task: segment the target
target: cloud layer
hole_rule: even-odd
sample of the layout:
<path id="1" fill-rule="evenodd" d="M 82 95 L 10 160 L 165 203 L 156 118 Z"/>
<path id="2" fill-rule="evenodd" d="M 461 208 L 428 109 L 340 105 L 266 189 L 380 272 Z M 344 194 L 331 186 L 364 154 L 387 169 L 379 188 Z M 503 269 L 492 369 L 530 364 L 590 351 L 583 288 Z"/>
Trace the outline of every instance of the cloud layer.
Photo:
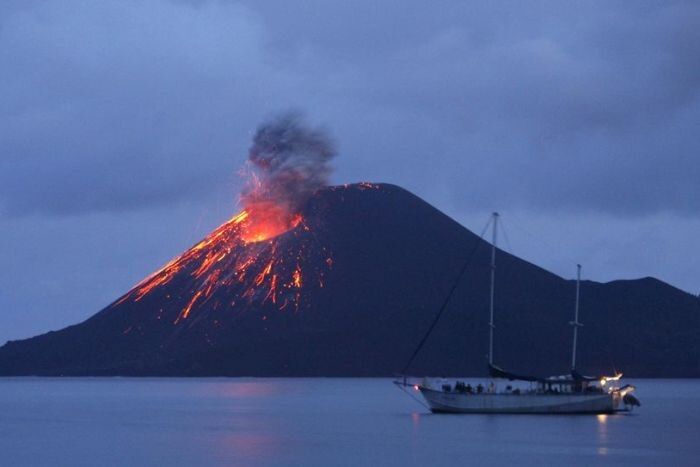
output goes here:
<path id="1" fill-rule="evenodd" d="M 1 134 L 4 151 L 0 169 L 0 198 L 5 213 L 16 215 L 134 209 L 199 196 L 224 181 L 242 159 L 249 132 L 262 117 L 286 105 L 298 104 L 334 128 L 344 149 L 354 152 L 346 172 L 372 179 L 379 175 L 425 191 L 434 180 L 417 176 L 414 166 L 432 166 L 435 178 L 449 178 L 448 190 L 458 195 L 467 181 L 471 192 L 495 201 L 548 209 L 588 209 L 634 215 L 664 210 L 697 213 L 700 207 L 700 166 L 697 162 L 700 72 L 700 6 L 690 3 L 590 4 L 573 6 L 551 1 L 527 6 L 508 4 L 487 8 L 459 2 L 428 6 L 423 2 L 342 6 L 319 2 L 293 8 L 282 2 L 264 7 L 224 2 L 160 2 L 58 2 L 4 7 L 0 30 Z M 500 196 L 482 193 L 497 177 L 504 185 Z M 394 163 L 407 168 L 394 174 Z"/>

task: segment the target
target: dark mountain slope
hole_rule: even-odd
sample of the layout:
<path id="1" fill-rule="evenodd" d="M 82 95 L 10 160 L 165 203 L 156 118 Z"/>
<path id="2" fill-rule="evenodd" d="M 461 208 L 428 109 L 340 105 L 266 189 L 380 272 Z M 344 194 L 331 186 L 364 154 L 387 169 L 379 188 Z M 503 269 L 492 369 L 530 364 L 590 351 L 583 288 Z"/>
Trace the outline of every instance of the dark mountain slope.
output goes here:
<path id="1" fill-rule="evenodd" d="M 409 371 L 416 374 L 486 374 L 489 245 L 425 202 L 401 188 L 390 185 L 359 184 L 322 190 L 307 203 L 302 222 L 289 232 L 256 244 L 241 244 L 235 217 L 170 265 L 83 323 L 26 340 L 9 342 L 0 348 L 0 375 L 388 375 L 401 370 L 432 321 L 467 256 L 476 251 L 443 316 Z M 580 352 L 580 370 L 592 373 L 609 371 L 614 366 L 632 376 L 700 376 L 700 299 L 650 278 L 633 281 L 582 284 Z M 509 369 L 540 374 L 562 373 L 569 370 L 574 283 L 501 251 L 498 258 L 495 359 L 498 364 Z"/>

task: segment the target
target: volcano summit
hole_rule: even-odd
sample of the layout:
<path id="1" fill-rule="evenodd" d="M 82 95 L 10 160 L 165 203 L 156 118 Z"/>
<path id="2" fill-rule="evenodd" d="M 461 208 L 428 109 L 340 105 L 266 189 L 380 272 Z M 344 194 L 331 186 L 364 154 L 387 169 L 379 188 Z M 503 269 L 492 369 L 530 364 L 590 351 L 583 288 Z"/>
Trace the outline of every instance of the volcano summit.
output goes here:
<path id="1" fill-rule="evenodd" d="M 444 315 L 411 368 L 415 373 L 483 374 L 486 368 L 484 330 L 487 322 L 489 247 L 484 241 L 411 193 L 393 185 L 363 183 L 319 189 L 307 200 L 286 230 L 274 236 L 250 236 L 246 222 L 251 213 L 245 210 L 104 309 L 81 324 L 21 341 L 10 341 L 0 348 L 0 375 L 316 375 L 333 376 L 388 375 L 400 370 L 429 326 L 471 250 L 476 251 Z M 607 371 L 614 365 L 632 376 L 700 376 L 700 299 L 652 278 L 605 283 L 583 282 L 581 314 L 587 325 L 579 346 L 581 367 L 593 373 Z M 499 338 L 495 344 L 497 358 L 507 367 L 533 373 L 548 374 L 567 371 L 570 336 L 567 324 L 574 300 L 574 284 L 505 252 L 499 252 Z"/>

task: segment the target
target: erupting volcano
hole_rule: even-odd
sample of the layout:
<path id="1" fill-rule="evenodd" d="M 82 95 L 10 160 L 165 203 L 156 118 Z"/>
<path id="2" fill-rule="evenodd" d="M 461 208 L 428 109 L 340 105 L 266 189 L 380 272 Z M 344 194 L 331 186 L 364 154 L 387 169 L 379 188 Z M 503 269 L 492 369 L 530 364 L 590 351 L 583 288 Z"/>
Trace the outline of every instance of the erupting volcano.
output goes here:
<path id="1" fill-rule="evenodd" d="M 280 117 L 257 129 L 246 169 L 250 180 L 241 195 L 242 210 L 209 235 L 83 323 L 21 341 L 10 341 L 0 348 L 0 375 L 132 375 L 385 376 L 401 369 L 430 325 L 469 255 L 474 255 L 444 314 L 411 369 L 418 374 L 479 375 L 486 371 L 484 356 L 488 303 L 489 247 L 484 241 L 415 195 L 394 185 L 365 183 L 326 187 L 334 148 L 324 131 L 310 128 L 294 115 Z M 606 283 L 584 282 L 581 306 L 584 321 L 592 323 L 579 347 L 580 366 L 594 373 L 604 373 L 611 368 L 594 367 L 605 354 L 631 376 L 700 376 L 700 299 L 654 279 Z M 497 315 L 506 325 L 499 325 L 498 359 L 504 366 L 535 374 L 559 374 L 569 363 L 557 359 L 568 354 L 570 342 L 568 324 L 575 284 L 505 252 L 500 252 Z"/>
<path id="2" fill-rule="evenodd" d="M 194 310 L 205 309 L 215 310 L 221 307 L 236 307 L 240 309 L 250 305 L 258 306 L 267 302 L 277 305 L 279 310 L 300 309 L 302 285 L 308 281 L 319 287 L 323 287 L 323 278 L 333 263 L 327 248 L 318 242 L 315 236 L 299 237 L 300 233 L 311 231 L 301 212 L 303 206 L 315 192 L 326 185 L 330 171 L 328 163 L 336 154 L 330 139 L 323 131 L 307 127 L 298 115 L 290 114 L 276 118 L 258 129 L 249 152 L 248 183 L 241 197 L 244 209 L 186 252 L 143 281 L 118 301 L 117 305 L 129 301 L 138 302 L 158 288 L 168 285 L 175 276 L 184 271 L 190 276 L 189 299 L 179 312 L 173 322 L 177 324 L 190 318 Z M 222 288 L 235 291 L 233 300 L 222 301 L 216 294 Z M 159 308 L 158 320 L 166 313 L 166 308 Z M 131 326 L 123 332 L 131 332 Z"/>

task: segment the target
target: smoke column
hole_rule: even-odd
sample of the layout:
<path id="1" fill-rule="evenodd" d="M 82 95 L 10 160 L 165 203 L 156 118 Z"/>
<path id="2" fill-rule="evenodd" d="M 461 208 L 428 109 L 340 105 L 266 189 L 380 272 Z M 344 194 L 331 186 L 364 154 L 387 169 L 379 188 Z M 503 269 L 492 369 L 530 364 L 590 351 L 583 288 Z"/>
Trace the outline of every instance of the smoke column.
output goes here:
<path id="1" fill-rule="evenodd" d="M 298 113 L 288 113 L 275 117 L 258 127 L 249 150 L 249 166 L 252 172 L 248 184 L 241 194 L 241 200 L 245 210 L 250 213 L 248 240 L 258 240 L 269 236 L 274 232 L 279 233 L 292 227 L 304 204 L 316 190 L 328 185 L 331 170 L 330 162 L 336 155 L 335 144 L 324 129 L 310 127 Z M 256 233 L 262 229 L 266 232 L 263 234 Z"/>
<path id="2" fill-rule="evenodd" d="M 252 181 L 242 194 L 242 200 L 245 207 L 262 202 L 271 203 L 284 208 L 291 213 L 297 212 L 308 198 L 318 189 L 327 185 L 331 170 L 329 164 L 330 160 L 337 155 L 332 140 L 324 130 L 309 127 L 298 113 L 289 113 L 274 118 L 258 127 L 249 151 L 249 159 L 254 171 Z"/>

